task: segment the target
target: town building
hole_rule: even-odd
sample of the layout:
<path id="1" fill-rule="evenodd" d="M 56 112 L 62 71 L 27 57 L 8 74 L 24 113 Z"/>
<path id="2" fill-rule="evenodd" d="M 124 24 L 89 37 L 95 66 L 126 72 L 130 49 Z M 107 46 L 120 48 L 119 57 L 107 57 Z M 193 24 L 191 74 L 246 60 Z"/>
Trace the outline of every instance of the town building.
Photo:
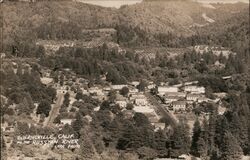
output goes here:
<path id="1" fill-rule="evenodd" d="M 204 94 L 205 92 L 205 88 L 204 87 L 194 86 L 185 86 L 184 89 L 185 92 L 196 94 Z"/>
<path id="2" fill-rule="evenodd" d="M 131 85 L 135 87 L 139 85 L 141 83 L 138 81 L 134 81 L 130 83 L 132 84 Z"/>
<path id="3" fill-rule="evenodd" d="M 92 87 L 88 89 L 88 90 L 90 94 L 103 95 L 102 89 L 101 89 L 97 87 Z"/>
<path id="4" fill-rule="evenodd" d="M 184 111 L 186 108 L 187 102 L 185 101 L 174 101 L 173 103 L 172 101 L 173 110 L 176 111 Z"/>
<path id="5" fill-rule="evenodd" d="M 205 97 L 201 97 L 197 99 L 197 101 L 198 103 L 207 102 L 209 101 L 209 99 Z"/>
<path id="6" fill-rule="evenodd" d="M 154 113 L 154 109 L 148 106 L 134 106 L 133 110 L 136 112 L 147 114 L 148 113 Z"/>
<path id="7" fill-rule="evenodd" d="M 123 87 L 127 87 L 127 85 L 122 85 L 124 84 L 120 85 L 111 85 L 111 89 L 116 90 L 121 90 Z"/>
<path id="8" fill-rule="evenodd" d="M 165 103 L 171 103 L 175 101 L 177 101 L 181 98 L 180 97 L 174 96 L 168 96 L 166 97 L 165 98 Z"/>
<path id="9" fill-rule="evenodd" d="M 41 77 L 40 79 L 42 84 L 48 85 L 52 83 L 53 81 L 53 79 L 48 77 Z"/>
<path id="10" fill-rule="evenodd" d="M 198 84 L 198 81 L 191 81 L 189 82 L 185 82 L 184 85 L 185 86 L 191 85 Z"/>
<path id="11" fill-rule="evenodd" d="M 186 100 L 191 101 L 197 101 L 200 97 L 201 99 L 201 95 L 199 94 L 187 94 Z"/>
<path id="12" fill-rule="evenodd" d="M 149 90 L 155 88 L 157 86 L 153 83 L 151 84 L 150 82 L 147 87 Z"/>
<path id="13" fill-rule="evenodd" d="M 139 91 L 137 88 L 130 88 L 129 91 L 129 96 L 134 95 L 140 92 Z"/>
<path id="14" fill-rule="evenodd" d="M 74 120 L 75 119 L 68 118 L 64 118 L 60 120 L 60 121 L 62 125 L 67 125 L 65 124 L 71 125 Z"/>
<path id="15" fill-rule="evenodd" d="M 125 108 L 127 105 L 127 99 L 125 97 L 119 96 L 118 98 L 117 96 L 115 103 L 119 105 L 121 108 Z"/>
<path id="16" fill-rule="evenodd" d="M 165 94 L 166 98 L 168 96 L 174 96 L 182 98 L 185 98 L 186 97 L 186 93 L 184 92 L 166 92 Z"/>
<path id="17" fill-rule="evenodd" d="M 139 95 L 134 96 L 134 104 L 138 106 L 146 106 L 148 104 L 147 99 L 143 94 Z"/>
<path id="18" fill-rule="evenodd" d="M 161 95 L 165 95 L 166 92 L 178 92 L 178 87 L 170 86 L 159 86 L 158 89 L 158 94 Z"/>
<path id="19" fill-rule="evenodd" d="M 165 123 L 152 123 L 152 124 L 154 127 L 154 131 L 163 130 L 165 129 Z"/>

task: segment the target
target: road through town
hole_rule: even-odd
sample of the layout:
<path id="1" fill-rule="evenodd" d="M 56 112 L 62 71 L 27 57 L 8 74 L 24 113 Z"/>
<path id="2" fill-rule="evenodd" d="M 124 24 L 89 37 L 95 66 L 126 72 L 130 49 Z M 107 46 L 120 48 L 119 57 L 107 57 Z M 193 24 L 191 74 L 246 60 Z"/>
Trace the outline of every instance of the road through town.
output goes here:
<path id="1" fill-rule="evenodd" d="M 57 98 L 56 103 L 52 105 L 52 108 L 50 112 L 49 117 L 47 117 L 44 123 L 44 126 L 48 126 L 52 124 L 53 124 L 53 123 L 55 119 L 59 113 L 60 108 L 63 103 L 64 95 L 63 93 L 57 93 Z"/>
<path id="2" fill-rule="evenodd" d="M 178 122 L 178 121 L 174 115 L 171 114 L 173 113 L 168 112 L 168 111 L 164 105 L 160 103 L 157 99 L 158 98 L 154 96 L 150 93 L 149 92 L 145 93 L 145 94 L 147 98 L 148 98 L 150 102 L 154 107 L 155 110 L 157 114 L 160 114 L 160 116 L 165 118 L 170 121 L 168 122 L 172 125 L 176 125 Z"/>

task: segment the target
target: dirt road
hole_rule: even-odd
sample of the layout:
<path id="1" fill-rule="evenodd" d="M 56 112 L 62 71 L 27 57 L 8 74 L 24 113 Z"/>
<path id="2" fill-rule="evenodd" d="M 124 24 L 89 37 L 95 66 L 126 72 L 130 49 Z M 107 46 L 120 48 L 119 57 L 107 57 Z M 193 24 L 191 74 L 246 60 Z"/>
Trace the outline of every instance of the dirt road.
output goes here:
<path id="1" fill-rule="evenodd" d="M 64 98 L 64 94 L 62 93 L 58 93 L 57 95 L 57 99 L 56 103 L 52 105 L 52 108 L 49 115 L 45 120 L 44 122 L 44 126 L 47 126 L 52 125 L 55 119 L 59 113 L 60 108 L 63 103 Z"/>
<path id="2" fill-rule="evenodd" d="M 157 98 L 150 93 L 145 93 L 145 94 L 149 101 L 154 107 L 155 110 L 157 114 L 160 114 L 160 116 L 165 118 L 168 119 L 171 125 L 175 125 L 179 122 L 178 121 L 170 112 L 169 113 L 165 106 L 158 101 Z"/>

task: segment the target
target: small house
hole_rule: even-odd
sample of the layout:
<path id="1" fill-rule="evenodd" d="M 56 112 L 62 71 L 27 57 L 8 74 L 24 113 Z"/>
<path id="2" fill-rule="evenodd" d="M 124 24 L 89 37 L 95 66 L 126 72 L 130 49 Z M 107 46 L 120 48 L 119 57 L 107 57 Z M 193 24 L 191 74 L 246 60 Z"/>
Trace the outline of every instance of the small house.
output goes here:
<path id="1" fill-rule="evenodd" d="M 154 109 L 147 106 L 136 106 L 132 109 L 136 112 L 143 113 L 145 114 L 148 113 L 154 113 Z"/>
<path id="2" fill-rule="evenodd" d="M 200 97 L 201 99 L 201 95 L 197 94 L 187 94 L 186 100 L 191 101 L 197 101 Z"/>
<path id="3" fill-rule="evenodd" d="M 185 101 L 174 101 L 173 103 L 172 101 L 173 110 L 176 111 L 182 111 L 180 110 L 184 111 L 186 108 L 187 102 Z"/>
<path id="4" fill-rule="evenodd" d="M 127 87 L 127 85 L 122 84 L 120 85 L 111 85 L 111 89 L 116 90 L 120 90 L 124 87 Z"/>
<path id="5" fill-rule="evenodd" d="M 205 88 L 204 87 L 194 86 L 185 86 L 184 89 L 185 92 L 196 94 L 204 94 L 205 92 Z"/>
<path id="6" fill-rule="evenodd" d="M 152 124 L 154 127 L 155 128 L 154 131 L 163 130 L 165 129 L 165 123 L 152 123 Z"/>
<path id="7" fill-rule="evenodd" d="M 143 95 L 137 95 L 139 96 L 135 97 L 134 103 L 136 104 L 134 105 L 140 106 L 144 106 L 148 104 L 146 97 Z"/>
<path id="8" fill-rule="evenodd" d="M 117 98 L 115 103 L 118 104 L 121 108 L 125 108 L 127 105 L 127 99 L 124 97 L 119 97 Z"/>
<path id="9" fill-rule="evenodd" d="M 159 86 L 158 89 L 158 93 L 159 95 L 163 95 L 167 92 L 178 92 L 178 87 L 176 87 L 170 86 L 172 87 L 168 86 Z"/>
<path id="10" fill-rule="evenodd" d="M 169 96 L 165 97 L 165 103 L 171 103 L 175 101 L 178 101 L 180 98 L 176 96 Z"/>
<path id="11" fill-rule="evenodd" d="M 139 85 L 141 83 L 138 81 L 134 81 L 130 83 L 132 84 L 131 85 L 135 87 Z"/>
<path id="12" fill-rule="evenodd" d="M 69 118 L 65 118 L 60 120 L 61 124 L 66 125 L 66 124 L 71 125 L 74 120 L 74 119 Z"/>
<path id="13" fill-rule="evenodd" d="M 137 88 L 130 88 L 129 91 L 129 95 L 134 95 L 140 92 L 139 91 Z"/>
<path id="14" fill-rule="evenodd" d="M 209 101 L 209 99 L 205 97 L 201 97 L 197 99 L 198 103 L 207 102 Z"/>

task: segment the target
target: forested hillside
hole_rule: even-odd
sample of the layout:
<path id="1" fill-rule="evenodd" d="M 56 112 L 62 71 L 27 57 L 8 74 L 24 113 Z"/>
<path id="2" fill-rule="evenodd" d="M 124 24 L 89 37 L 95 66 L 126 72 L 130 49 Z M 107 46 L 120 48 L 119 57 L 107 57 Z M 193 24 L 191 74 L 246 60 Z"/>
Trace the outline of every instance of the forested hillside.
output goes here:
<path id="1" fill-rule="evenodd" d="M 1 116 L 3 116 L 4 133 L 1 137 L 1 152 L 5 158 L 42 159 L 105 160 L 149 160 L 157 158 L 178 158 L 185 155 L 193 159 L 226 160 L 239 160 L 244 156 L 250 156 L 250 74 L 249 33 L 249 9 L 247 4 L 240 3 L 234 4 L 212 4 L 208 6 L 188 0 L 146 0 L 138 4 L 117 8 L 106 8 L 74 1 L 52 1 L 22 2 L 13 0 L 2 3 L 3 19 L 3 37 L 4 47 L 1 51 L 2 66 L 0 70 L 1 82 Z M 42 141 L 40 145 L 29 144 L 26 138 L 23 144 L 16 137 L 26 135 L 34 136 L 38 135 L 47 136 L 53 135 L 72 135 L 79 142 L 77 146 L 65 145 L 60 141 L 48 145 Z M 159 88 L 164 89 L 164 95 L 159 94 Z M 169 103 L 166 98 L 172 99 Z"/>
<path id="2" fill-rule="evenodd" d="M 218 33 L 222 34 L 223 30 L 219 29 L 222 24 L 229 28 L 235 25 L 240 25 L 239 21 L 249 21 L 246 17 L 249 12 L 247 4 L 240 3 L 235 5 L 229 4 L 222 5 L 214 4 L 214 9 L 208 8 L 196 2 L 186 1 L 171 1 L 145 1 L 139 4 L 127 6 L 123 6 L 119 9 L 102 7 L 86 4 L 80 2 L 64 1 L 39 1 L 35 3 L 6 1 L 3 6 L 3 13 L 9 13 L 4 15 L 4 41 L 6 48 L 8 45 L 19 45 L 21 39 L 22 43 L 29 42 L 33 42 L 39 39 L 55 39 L 86 40 L 82 31 L 91 28 L 114 28 L 118 29 L 118 42 L 122 44 L 123 41 L 126 41 L 125 45 L 137 43 L 135 45 L 156 45 L 160 43 L 166 43 L 165 46 L 169 46 L 182 45 L 189 42 L 180 42 L 179 36 L 184 37 L 193 35 L 197 35 L 197 30 L 204 29 L 201 33 L 218 35 Z M 215 21 L 215 23 L 210 24 L 201 16 L 204 12 L 207 16 Z M 194 27 L 195 24 L 201 25 L 205 27 Z M 115 42 L 117 40 L 115 36 L 114 38 Z M 126 31 L 126 35 L 122 34 Z M 217 31 L 216 34 L 212 32 Z"/>

